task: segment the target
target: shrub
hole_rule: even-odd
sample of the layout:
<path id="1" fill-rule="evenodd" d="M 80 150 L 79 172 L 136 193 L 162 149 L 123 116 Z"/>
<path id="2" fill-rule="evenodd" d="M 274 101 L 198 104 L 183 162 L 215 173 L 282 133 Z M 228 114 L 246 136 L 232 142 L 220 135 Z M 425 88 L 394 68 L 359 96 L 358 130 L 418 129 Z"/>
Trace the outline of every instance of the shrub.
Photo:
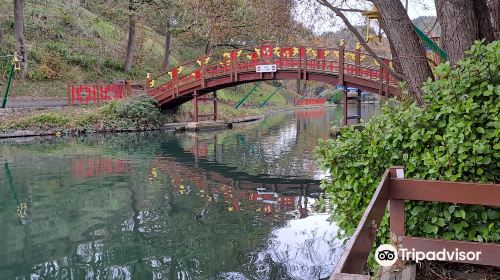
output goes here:
<path id="1" fill-rule="evenodd" d="M 337 103 L 343 102 L 343 96 L 344 98 L 343 92 L 339 90 L 336 90 L 327 96 L 327 100 L 328 102 Z"/>
<path id="2" fill-rule="evenodd" d="M 43 78 L 49 80 L 56 80 L 61 78 L 62 62 L 59 55 L 56 53 L 47 53 L 43 55 L 42 60 L 37 69 L 37 71 L 40 75 Z"/>
<path id="3" fill-rule="evenodd" d="M 341 229 L 339 235 L 343 237 L 352 235 L 385 169 L 393 165 L 402 165 L 406 167 L 406 176 L 412 178 L 480 182 L 498 182 L 500 174 L 500 122 L 499 118 L 500 76 L 500 40 L 486 45 L 476 42 L 463 60 L 454 68 L 448 63 L 439 66 L 434 70 L 439 79 L 425 83 L 423 89 L 428 106 L 424 108 L 394 102 L 384 107 L 380 113 L 365 124 L 365 129 L 360 131 L 349 128 L 342 129 L 340 137 L 334 140 L 322 141 L 316 151 L 322 167 L 330 172 L 331 180 L 322 181 L 322 186 L 329 195 L 333 208 L 333 218 Z M 500 212 L 496 208 L 438 203 L 406 202 L 406 230 L 408 235 L 436 238 L 496 242 L 500 242 Z M 386 216 L 378 234 L 378 243 L 387 243 L 389 229 Z"/>
<path id="4" fill-rule="evenodd" d="M 101 109 L 100 114 L 109 125 L 121 128 L 155 127 L 157 127 L 163 123 L 164 119 L 163 115 L 158 107 L 156 100 L 146 95 L 138 96 L 117 101 L 112 101 L 104 105 Z"/>

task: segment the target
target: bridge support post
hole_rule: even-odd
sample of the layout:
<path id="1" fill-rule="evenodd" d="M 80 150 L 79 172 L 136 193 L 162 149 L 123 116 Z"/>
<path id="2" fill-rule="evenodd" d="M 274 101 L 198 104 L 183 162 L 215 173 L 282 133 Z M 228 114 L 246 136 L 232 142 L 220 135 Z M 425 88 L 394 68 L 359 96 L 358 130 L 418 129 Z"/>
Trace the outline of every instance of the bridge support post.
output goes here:
<path id="1" fill-rule="evenodd" d="M 194 122 L 198 122 L 198 118 L 199 114 L 198 109 L 198 95 L 196 90 L 195 89 L 193 96 L 194 96 L 193 103 L 194 101 L 193 107 L 194 105 L 194 111 L 193 120 Z"/>
<path id="2" fill-rule="evenodd" d="M 361 91 L 360 89 L 356 89 L 355 93 L 357 94 L 354 96 L 349 96 L 350 89 L 346 89 L 342 92 L 344 92 L 344 106 L 343 110 L 344 116 L 344 124 L 346 127 L 349 123 L 350 118 L 351 119 L 355 119 L 356 120 L 356 124 L 360 124 L 361 122 Z M 352 115 L 349 115 L 348 104 L 349 106 L 349 100 L 354 100 L 356 104 L 356 114 Z"/>
<path id="3" fill-rule="evenodd" d="M 348 94 L 347 90 L 344 89 L 343 91 L 344 95 L 344 104 L 343 111 L 344 119 L 344 125 L 347 126 L 348 124 L 348 117 L 349 119 L 348 112 Z"/>
<path id="4" fill-rule="evenodd" d="M 360 124 L 361 122 L 361 104 L 362 100 L 361 95 L 361 90 L 358 89 L 357 96 L 358 94 L 357 105 L 357 115 L 358 117 L 356 119 L 357 124 Z"/>
<path id="5" fill-rule="evenodd" d="M 217 98 L 217 93 L 215 90 L 213 93 L 213 111 L 214 117 L 213 115 L 214 121 L 217 121 L 218 116 L 218 112 L 217 103 L 218 103 Z"/>

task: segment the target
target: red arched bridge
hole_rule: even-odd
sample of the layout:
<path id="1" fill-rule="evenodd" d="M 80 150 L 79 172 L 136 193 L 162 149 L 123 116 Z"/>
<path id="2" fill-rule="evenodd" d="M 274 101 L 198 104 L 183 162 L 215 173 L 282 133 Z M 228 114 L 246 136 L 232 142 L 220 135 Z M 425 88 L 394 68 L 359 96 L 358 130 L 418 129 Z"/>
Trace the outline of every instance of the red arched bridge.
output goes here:
<path id="1" fill-rule="evenodd" d="M 398 96 L 397 80 L 389 72 L 386 65 L 390 65 L 390 60 L 384 59 L 384 64 L 380 65 L 372 56 L 357 49 L 352 51 L 346 50 L 343 45 L 336 48 L 310 47 L 301 46 L 291 47 L 281 47 L 270 45 L 263 45 L 259 47 L 238 49 L 210 56 L 204 55 L 198 59 L 181 65 L 155 76 L 148 75 L 146 86 L 148 94 L 154 97 L 162 108 L 174 108 L 192 99 L 195 99 L 195 121 L 197 121 L 197 102 L 199 97 L 211 92 L 215 93 L 219 89 L 235 86 L 241 84 L 269 80 L 309 80 L 327 83 L 344 89 L 355 88 L 359 96 L 349 97 L 346 92 L 344 100 L 357 99 L 359 104 L 361 90 L 385 96 Z M 345 111 L 347 118 L 360 119 L 357 115 L 349 117 Z"/>

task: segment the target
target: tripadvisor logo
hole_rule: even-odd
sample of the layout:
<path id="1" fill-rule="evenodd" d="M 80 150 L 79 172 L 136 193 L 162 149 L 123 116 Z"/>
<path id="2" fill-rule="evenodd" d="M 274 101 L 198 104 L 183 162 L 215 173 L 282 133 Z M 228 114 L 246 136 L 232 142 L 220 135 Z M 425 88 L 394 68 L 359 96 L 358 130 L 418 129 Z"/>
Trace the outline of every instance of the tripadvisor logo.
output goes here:
<path id="1" fill-rule="evenodd" d="M 376 249 L 375 254 L 375 260 L 379 265 L 384 266 L 391 266 L 395 264 L 398 258 L 398 254 L 397 249 L 393 246 L 389 244 L 382 244 Z"/>
<path id="2" fill-rule="evenodd" d="M 395 264 L 398 259 L 398 255 L 403 261 L 413 261 L 417 263 L 424 260 L 436 261 L 452 261 L 450 262 L 476 261 L 480 260 L 481 251 L 461 251 L 457 248 L 454 250 L 448 250 L 444 249 L 437 251 L 420 251 L 413 249 L 409 250 L 406 248 L 400 248 L 399 251 L 392 245 L 386 244 L 382 244 L 375 250 L 375 261 L 382 266 L 391 266 Z"/>

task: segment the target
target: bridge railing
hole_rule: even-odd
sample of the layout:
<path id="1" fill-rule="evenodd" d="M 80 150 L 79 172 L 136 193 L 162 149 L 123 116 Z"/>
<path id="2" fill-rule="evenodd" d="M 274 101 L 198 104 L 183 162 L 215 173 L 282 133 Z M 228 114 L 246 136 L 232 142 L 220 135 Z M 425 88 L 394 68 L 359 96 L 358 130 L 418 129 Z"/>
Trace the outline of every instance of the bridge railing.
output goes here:
<path id="1" fill-rule="evenodd" d="M 257 65 L 266 64 L 276 64 L 278 70 L 295 70 L 301 75 L 309 71 L 331 73 L 337 73 L 341 76 L 352 76 L 380 82 L 380 92 L 385 91 L 391 86 L 396 85 L 396 79 L 390 75 L 388 70 L 377 63 L 373 57 L 358 50 L 345 50 L 343 46 L 336 48 L 330 48 L 307 46 L 281 46 L 263 45 L 253 49 L 245 48 L 225 52 L 221 55 L 202 56 L 196 60 L 185 63 L 153 77 L 148 78 L 146 86 L 148 94 L 168 98 L 175 98 L 183 89 L 198 86 L 205 87 L 208 80 L 225 76 L 236 77 L 239 73 L 254 72 Z M 387 65 L 390 60 L 384 59 Z"/>
<path id="2" fill-rule="evenodd" d="M 423 238 L 405 236 L 405 201 L 421 201 L 491 206 L 492 207 L 500 207 L 500 184 L 473 183 L 426 180 L 404 179 L 404 167 L 394 167 L 386 170 L 378 186 L 353 235 L 347 244 L 344 252 L 329 280 L 355 279 L 364 280 L 372 279 L 365 271 L 368 258 L 376 237 L 376 233 L 389 203 L 391 240 L 398 244 L 391 244 L 398 248 L 405 248 L 408 252 L 419 251 L 426 253 L 431 251 L 438 252 L 445 250 L 451 252 L 456 250 L 481 252 L 480 258 L 475 260 L 465 259 L 456 261 L 467 263 L 495 266 L 499 266 L 500 254 L 500 244 Z"/>

